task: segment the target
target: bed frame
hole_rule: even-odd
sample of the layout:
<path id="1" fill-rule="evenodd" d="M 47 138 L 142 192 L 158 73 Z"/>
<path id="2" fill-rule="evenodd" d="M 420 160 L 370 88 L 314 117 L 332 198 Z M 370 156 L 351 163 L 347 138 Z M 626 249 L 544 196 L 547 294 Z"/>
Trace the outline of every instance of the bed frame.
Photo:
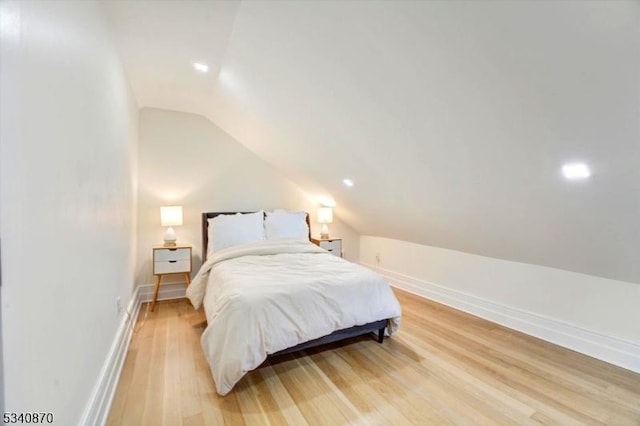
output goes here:
<path id="1" fill-rule="evenodd" d="M 377 339 L 378 343 L 383 343 L 385 329 L 388 323 L 388 318 L 362 325 L 335 331 L 328 335 L 306 342 L 294 346 L 269 355 L 274 356 L 298 351 L 342 340 L 377 331 Z M 207 258 L 208 236 L 208 219 L 221 215 L 232 215 L 238 213 L 237 212 L 206 212 L 202 214 L 202 242 L 203 240 L 202 255 L 203 261 Z M 306 217 L 306 221 L 309 228 L 309 240 L 311 238 L 309 215 L 307 212 Z M 254 212 L 239 212 L 245 214 Z"/>

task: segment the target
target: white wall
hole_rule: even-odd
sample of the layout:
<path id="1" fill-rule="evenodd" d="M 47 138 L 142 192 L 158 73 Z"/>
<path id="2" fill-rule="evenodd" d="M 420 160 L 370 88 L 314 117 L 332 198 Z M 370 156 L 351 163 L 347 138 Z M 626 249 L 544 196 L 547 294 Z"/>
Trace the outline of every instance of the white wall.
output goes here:
<path id="1" fill-rule="evenodd" d="M 135 241 L 135 158 L 138 113 L 100 5 L 92 1 L 51 1 L 31 2 L 2 0 L 2 59 L 0 173 L 2 256 L 2 315 L 6 411 L 52 411 L 57 424 L 72 425 L 79 421 L 98 379 L 116 332 L 124 317 L 116 312 L 115 300 L 119 296 L 126 307 L 133 292 L 133 249 Z"/>
<path id="2" fill-rule="evenodd" d="M 183 206 L 184 226 L 175 228 L 179 242 L 192 244 L 194 256 L 194 275 L 200 265 L 201 253 L 201 213 L 207 211 L 253 211 L 263 208 L 267 210 L 277 208 L 310 211 L 313 234 L 319 234 L 319 226 L 315 221 L 316 200 L 278 171 L 241 145 L 206 118 L 192 114 L 145 108 L 140 111 L 138 249 L 136 283 L 143 285 L 153 283 L 151 256 L 152 246 L 163 243 L 164 228 L 160 227 L 159 206 L 175 204 Z M 338 222 L 329 226 L 332 235 L 343 237 L 343 248 L 347 259 L 358 261 L 359 236 L 346 226 Z M 334 212 L 339 215 L 339 205 Z"/>
<path id="3" fill-rule="evenodd" d="M 625 367 L 640 371 L 640 285 L 545 267 L 509 261 L 390 239 L 370 236 L 361 236 L 360 261 L 378 270 L 397 286 L 472 313 Z"/>

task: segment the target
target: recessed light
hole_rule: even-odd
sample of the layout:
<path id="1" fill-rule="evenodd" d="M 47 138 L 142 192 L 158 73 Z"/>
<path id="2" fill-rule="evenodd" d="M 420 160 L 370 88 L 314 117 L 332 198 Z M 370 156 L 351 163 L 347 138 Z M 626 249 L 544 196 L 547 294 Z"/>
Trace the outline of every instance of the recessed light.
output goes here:
<path id="1" fill-rule="evenodd" d="M 587 164 L 581 163 L 570 163 L 563 165 L 562 170 L 564 176 L 568 179 L 574 180 L 585 179 L 591 176 L 591 171 Z"/>
<path id="2" fill-rule="evenodd" d="M 343 181 L 344 185 L 348 187 L 352 187 L 354 186 L 354 182 L 350 179 L 346 178 L 348 179 L 343 179 Z"/>
<path id="3" fill-rule="evenodd" d="M 201 72 L 208 72 L 209 67 L 205 64 L 195 62 L 193 65 L 194 69 Z"/>

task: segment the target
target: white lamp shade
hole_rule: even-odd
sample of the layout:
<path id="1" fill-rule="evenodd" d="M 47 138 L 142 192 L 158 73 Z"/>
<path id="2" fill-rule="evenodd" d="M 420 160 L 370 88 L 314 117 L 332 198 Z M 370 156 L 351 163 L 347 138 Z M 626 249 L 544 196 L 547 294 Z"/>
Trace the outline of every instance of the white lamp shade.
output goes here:
<path id="1" fill-rule="evenodd" d="M 183 222 L 182 206 L 165 206 L 160 208 L 161 210 L 161 226 L 182 226 Z"/>
<path id="2" fill-rule="evenodd" d="M 322 223 L 324 224 L 328 223 L 332 223 L 333 219 L 333 209 L 330 207 L 320 207 L 319 209 L 318 207 L 317 215 L 318 223 Z"/>

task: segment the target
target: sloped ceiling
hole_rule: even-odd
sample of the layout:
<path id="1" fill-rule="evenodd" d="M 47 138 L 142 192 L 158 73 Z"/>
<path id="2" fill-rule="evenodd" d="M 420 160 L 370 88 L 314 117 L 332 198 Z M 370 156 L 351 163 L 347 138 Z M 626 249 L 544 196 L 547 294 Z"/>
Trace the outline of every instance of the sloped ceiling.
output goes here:
<path id="1" fill-rule="evenodd" d="M 361 234 L 381 236 L 640 283 L 640 2 L 609 2 L 469 1 L 443 2 L 361 1 L 119 2 L 105 4 L 120 41 L 122 56 L 140 106 L 157 107 L 203 114 L 246 146 L 293 178 L 312 194 L 331 196 L 337 202 L 336 213 Z M 562 163 L 579 160 L 590 164 L 594 176 L 583 182 L 568 182 L 560 174 Z M 211 68 L 208 74 L 199 74 L 190 67 L 193 60 L 208 62 Z M 356 186 L 346 189 L 342 178 L 351 178 Z"/>

